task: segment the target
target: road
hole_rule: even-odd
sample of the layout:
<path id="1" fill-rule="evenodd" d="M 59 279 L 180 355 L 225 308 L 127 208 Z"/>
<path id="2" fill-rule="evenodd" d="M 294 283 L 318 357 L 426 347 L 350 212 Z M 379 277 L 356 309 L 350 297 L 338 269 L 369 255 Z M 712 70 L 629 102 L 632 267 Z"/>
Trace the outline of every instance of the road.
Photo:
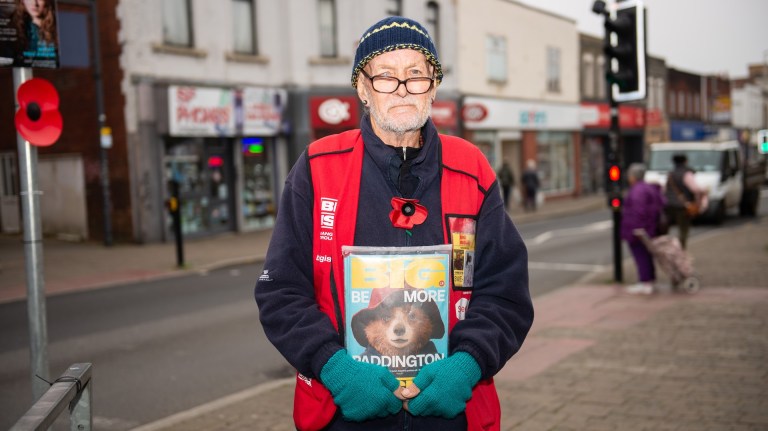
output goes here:
<path id="1" fill-rule="evenodd" d="M 258 314 L 252 295 L 254 282 L 261 270 L 260 264 L 216 270 L 204 275 L 135 284 L 47 298 L 50 375 L 57 376 L 69 365 L 76 362 L 93 362 L 94 428 L 102 430 L 126 430 L 167 416 L 276 378 L 291 375 L 290 368 L 266 339 L 258 322 Z M 610 215 L 607 209 L 559 219 L 522 224 L 518 227 L 528 247 L 532 295 L 537 296 L 612 268 Z M 0 304 L 0 429 L 8 429 L 30 406 L 28 338 L 25 302 Z M 718 227 L 704 225 L 693 227 L 692 236 L 701 235 Z M 740 219 L 731 216 L 725 225 L 743 223 Z M 761 214 L 768 209 L 764 192 Z M 624 258 L 630 257 L 624 248 Z"/>

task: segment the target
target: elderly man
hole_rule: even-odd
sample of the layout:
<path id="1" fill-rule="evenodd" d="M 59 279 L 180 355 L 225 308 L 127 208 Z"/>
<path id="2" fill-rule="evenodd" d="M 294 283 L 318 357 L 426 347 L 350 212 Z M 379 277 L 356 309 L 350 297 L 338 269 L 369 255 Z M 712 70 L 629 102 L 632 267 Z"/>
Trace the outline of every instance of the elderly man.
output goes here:
<path id="1" fill-rule="evenodd" d="M 443 74 L 435 47 L 423 25 L 403 17 L 388 17 L 369 28 L 359 41 L 351 78 L 365 110 L 360 129 L 326 137 L 310 144 L 288 175 L 267 257 L 255 290 L 262 326 L 273 344 L 298 371 L 294 404 L 294 421 L 299 430 L 460 430 L 500 429 L 500 406 L 492 378 L 519 349 L 534 319 L 528 286 L 527 251 L 516 228 L 505 211 L 493 169 L 475 146 L 459 138 L 439 135 L 429 116 Z M 408 248 L 449 243 L 470 257 L 472 264 L 452 271 L 449 296 L 448 355 L 421 368 L 410 387 L 400 388 L 398 379 L 385 367 L 352 359 L 345 346 L 343 245 Z"/>

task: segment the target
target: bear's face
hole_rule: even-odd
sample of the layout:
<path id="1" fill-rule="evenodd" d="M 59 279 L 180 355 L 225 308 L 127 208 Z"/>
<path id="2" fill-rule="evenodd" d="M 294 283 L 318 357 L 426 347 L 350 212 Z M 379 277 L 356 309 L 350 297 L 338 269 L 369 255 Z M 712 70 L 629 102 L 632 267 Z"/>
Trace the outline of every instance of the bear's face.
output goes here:
<path id="1" fill-rule="evenodd" d="M 375 314 L 365 327 L 365 334 L 369 344 L 382 355 L 389 356 L 417 354 L 429 341 L 433 331 L 432 321 L 419 303 L 400 304 L 392 306 L 382 306 L 377 308 Z"/>

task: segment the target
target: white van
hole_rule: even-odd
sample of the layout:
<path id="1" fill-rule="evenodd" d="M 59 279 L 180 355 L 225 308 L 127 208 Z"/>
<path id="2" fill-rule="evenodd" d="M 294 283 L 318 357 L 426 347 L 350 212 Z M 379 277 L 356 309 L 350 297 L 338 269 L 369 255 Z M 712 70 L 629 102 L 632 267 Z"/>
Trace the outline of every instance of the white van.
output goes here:
<path id="1" fill-rule="evenodd" d="M 697 185 L 708 193 L 709 205 L 702 217 L 713 220 L 717 223 L 722 223 L 728 210 L 739 206 L 743 191 L 743 162 L 740 156 L 740 147 L 737 141 L 716 143 L 712 142 L 678 142 L 656 143 L 651 145 L 649 161 L 645 178 L 645 182 L 658 183 L 665 189 L 667 181 L 667 175 L 674 167 L 672 159 L 675 154 L 686 154 L 688 162 L 688 166 L 695 171 L 694 177 Z"/>

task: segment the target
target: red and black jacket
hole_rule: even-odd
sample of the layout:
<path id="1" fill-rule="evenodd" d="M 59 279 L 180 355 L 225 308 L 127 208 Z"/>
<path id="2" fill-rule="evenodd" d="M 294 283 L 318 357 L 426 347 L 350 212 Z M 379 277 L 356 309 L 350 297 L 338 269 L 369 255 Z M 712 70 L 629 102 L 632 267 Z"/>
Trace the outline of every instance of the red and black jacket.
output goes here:
<path id="1" fill-rule="evenodd" d="M 255 289 L 262 323 L 268 338 L 299 372 L 294 416 L 298 429 L 320 429 L 330 421 L 329 429 L 368 429 L 407 426 L 411 429 L 468 429 L 497 429 L 500 415 L 498 400 L 491 379 L 520 347 L 532 322 L 533 312 L 528 290 L 527 251 L 517 231 L 505 212 L 493 170 L 475 146 L 458 138 L 439 135 L 430 120 L 423 130 L 424 144 L 410 171 L 419 180 L 413 197 L 429 211 L 428 220 L 407 232 L 393 226 L 389 218 L 391 196 L 400 196 L 391 174 L 396 151 L 384 144 L 371 130 L 369 120 L 364 117 L 361 129 L 321 139 L 310 146 L 289 174 L 263 273 Z M 448 220 L 456 217 L 470 219 L 476 224 L 475 284 L 471 291 L 453 290 L 452 301 L 471 296 L 465 319 L 459 321 L 454 312 L 450 321 L 449 350 L 466 351 L 478 361 L 483 376 L 468 404 L 466 414 L 452 420 L 414 417 L 404 412 L 394 416 L 360 424 L 346 422 L 336 415 L 332 398 L 316 378 L 325 363 L 343 344 L 343 324 L 338 326 L 344 314 L 341 245 L 410 246 L 442 244 L 450 241 Z"/>

